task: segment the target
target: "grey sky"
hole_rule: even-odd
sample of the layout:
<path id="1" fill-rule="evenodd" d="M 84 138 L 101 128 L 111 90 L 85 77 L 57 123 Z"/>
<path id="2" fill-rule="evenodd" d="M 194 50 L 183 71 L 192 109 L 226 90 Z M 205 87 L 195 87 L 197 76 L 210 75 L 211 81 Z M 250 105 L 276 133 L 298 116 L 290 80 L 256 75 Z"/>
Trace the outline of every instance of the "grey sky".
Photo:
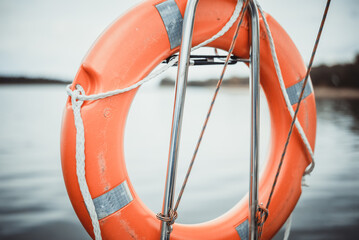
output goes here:
<path id="1" fill-rule="evenodd" d="M 131 0 L 127 1 L 119 0 L 96 1 L 82 0 L 71 1 L 67 0 L 60 1 L 40 0 L 0 0 L 0 75 L 14 75 L 37 76 L 67 79 L 73 78 L 82 59 L 99 34 L 114 20 L 126 10 L 140 2 L 139 0 Z M 333 0 L 317 57 L 317 63 L 327 63 L 331 64 L 342 61 L 350 61 L 359 51 L 358 43 L 359 35 L 357 28 L 359 24 L 359 0 Z M 289 33 L 298 47 L 307 63 L 326 1 L 322 0 L 276 0 L 266 1 L 259 1 L 264 9 L 275 17 Z"/>

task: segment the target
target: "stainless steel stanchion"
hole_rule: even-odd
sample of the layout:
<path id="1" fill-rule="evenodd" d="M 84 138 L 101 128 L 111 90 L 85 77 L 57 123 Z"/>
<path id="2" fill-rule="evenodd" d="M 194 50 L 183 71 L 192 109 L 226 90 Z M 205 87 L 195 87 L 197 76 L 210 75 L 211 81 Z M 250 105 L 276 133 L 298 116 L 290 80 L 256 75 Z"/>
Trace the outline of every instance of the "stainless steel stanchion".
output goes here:
<path id="1" fill-rule="evenodd" d="M 251 127 L 250 150 L 250 175 L 249 198 L 249 240 L 256 240 L 258 237 L 258 227 L 256 221 L 256 214 L 258 210 L 258 172 L 259 150 L 259 126 L 260 114 L 259 110 L 260 98 L 259 87 L 260 79 L 259 74 L 260 58 L 259 60 L 260 53 L 260 49 L 259 45 L 260 39 L 258 10 L 253 0 L 249 2 L 250 17 L 251 21 L 251 60 L 250 64 L 251 74 L 250 82 L 251 104 Z"/>
<path id="2" fill-rule="evenodd" d="M 175 97 L 173 114 L 170 146 L 165 189 L 162 214 L 169 217 L 173 206 L 175 190 L 175 185 L 177 166 L 177 155 L 179 147 L 180 136 L 182 119 L 185 97 L 188 73 L 189 61 L 192 41 L 192 37 L 195 13 L 198 2 L 198 0 L 188 0 L 183 21 L 182 36 L 181 48 L 180 48 L 178 68 L 176 83 Z M 162 222 L 161 229 L 161 240 L 169 240 L 172 228 L 166 222 Z"/>

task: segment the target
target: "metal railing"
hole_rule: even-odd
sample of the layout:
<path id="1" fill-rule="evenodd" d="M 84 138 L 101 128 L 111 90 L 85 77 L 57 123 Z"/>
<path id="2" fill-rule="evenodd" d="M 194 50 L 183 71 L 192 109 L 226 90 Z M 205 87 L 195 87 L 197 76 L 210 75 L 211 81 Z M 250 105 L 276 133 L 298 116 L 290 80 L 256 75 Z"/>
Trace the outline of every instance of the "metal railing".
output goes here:
<path id="1" fill-rule="evenodd" d="M 162 212 L 162 216 L 170 217 L 173 208 L 177 167 L 177 158 L 179 146 L 183 111 L 186 91 L 190 55 L 195 14 L 198 2 L 198 0 L 188 0 L 183 21 L 182 38 L 180 50 L 177 76 L 175 90 L 175 95 L 169 155 L 163 204 Z M 251 94 L 251 117 L 250 172 L 249 203 L 249 235 L 250 239 L 257 239 L 257 225 L 255 217 L 258 209 L 258 176 L 259 142 L 259 101 L 260 101 L 259 86 L 259 20 L 257 7 L 254 2 L 250 0 L 249 7 L 251 22 L 251 32 L 252 36 L 250 64 L 251 72 L 250 84 Z M 161 240 L 169 240 L 172 229 L 171 225 L 164 221 L 161 222 Z"/>

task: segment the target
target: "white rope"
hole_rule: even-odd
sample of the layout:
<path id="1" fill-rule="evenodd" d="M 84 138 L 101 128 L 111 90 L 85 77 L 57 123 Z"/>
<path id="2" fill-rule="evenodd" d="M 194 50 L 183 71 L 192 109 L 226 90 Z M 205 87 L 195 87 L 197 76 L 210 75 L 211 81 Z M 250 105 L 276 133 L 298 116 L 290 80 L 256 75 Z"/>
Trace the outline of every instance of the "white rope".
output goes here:
<path id="1" fill-rule="evenodd" d="M 152 72 L 142 80 L 126 88 L 90 95 L 86 95 L 84 90 L 80 85 L 76 85 L 75 90 L 71 90 L 71 84 L 66 87 L 67 94 L 71 97 L 74 119 L 76 130 L 76 172 L 81 193 L 92 222 L 93 230 L 96 240 L 102 240 L 101 233 L 98 219 L 89 189 L 86 181 L 85 172 L 85 141 L 83 120 L 81 116 L 81 107 L 84 101 L 103 99 L 109 97 L 133 90 L 164 72 L 178 62 L 178 56 L 171 60 L 164 66 Z M 225 34 L 232 26 L 234 22 L 238 19 L 242 6 L 242 0 L 238 0 L 236 7 L 230 19 L 220 31 L 214 36 L 191 49 L 192 51 L 204 46 Z"/>
<path id="2" fill-rule="evenodd" d="M 76 172 L 81 193 L 85 203 L 85 205 L 88 211 L 92 222 L 94 235 L 95 235 L 95 239 L 99 240 L 102 239 L 101 234 L 100 228 L 97 215 L 95 209 L 89 190 L 86 180 L 85 173 L 85 145 L 84 128 L 83 121 L 81 115 L 81 108 L 83 101 L 77 98 L 85 93 L 83 88 L 79 85 L 77 85 L 75 90 L 72 93 L 72 98 L 71 98 L 75 124 L 76 130 Z"/>
<path id="3" fill-rule="evenodd" d="M 265 26 L 269 41 L 271 52 L 272 57 L 278 79 L 280 84 L 281 90 L 287 106 L 287 108 L 293 120 L 295 114 L 289 99 L 284 83 L 280 67 L 276 53 L 275 46 L 271 32 L 265 16 L 263 10 L 257 1 L 256 4 L 261 14 Z M 305 176 L 311 173 L 315 167 L 314 154 L 304 131 L 299 121 L 296 118 L 295 125 L 306 148 L 311 157 L 312 162 L 309 168 L 305 170 L 302 180 L 302 186 L 308 186 L 305 180 Z M 287 220 L 285 224 L 284 240 L 288 240 L 290 234 L 292 222 L 292 213 Z"/>
<path id="4" fill-rule="evenodd" d="M 288 240 L 289 238 L 290 233 L 291 229 L 292 221 L 292 213 L 287 220 L 285 224 L 285 229 L 284 236 L 283 240 Z"/>
<path id="5" fill-rule="evenodd" d="M 224 27 L 215 35 L 209 39 L 196 46 L 192 48 L 192 52 L 193 51 L 208 44 L 213 41 L 222 36 L 229 30 L 236 21 L 238 18 L 242 8 L 243 2 L 243 0 L 238 0 L 235 8 L 233 13 L 231 17 Z"/>
<path id="6" fill-rule="evenodd" d="M 261 7 L 258 3 L 256 3 L 261 14 L 265 25 L 266 31 L 268 35 L 271 52 L 273 61 L 278 79 L 280 84 L 281 90 L 287 106 L 287 108 L 293 120 L 295 114 L 288 96 L 284 83 L 280 67 L 276 53 L 275 47 L 272 35 L 270 29 L 263 11 Z M 313 170 L 315 165 L 314 158 L 314 154 L 309 142 L 303 129 L 299 121 L 296 118 L 295 123 L 295 125 L 306 148 L 311 157 L 312 161 L 311 166 L 304 172 L 304 176 L 310 174 Z"/>
<path id="7" fill-rule="evenodd" d="M 85 95 L 85 94 L 77 96 L 78 100 L 85 101 L 93 100 L 97 100 L 109 97 L 123 93 L 134 89 L 151 80 L 164 72 L 177 63 L 179 58 L 178 55 L 172 59 L 164 66 L 152 72 L 147 76 L 140 81 L 128 87 L 122 89 L 118 89 L 110 91 L 104 93 L 100 93 L 91 95 Z M 234 23 L 238 18 L 242 8 L 243 0 L 238 0 L 235 8 L 230 19 L 220 31 L 216 34 L 207 40 L 192 48 L 191 51 L 196 50 L 206 45 L 222 36 L 231 28 Z M 71 85 L 68 85 L 66 89 L 69 96 L 72 96 L 73 91 L 71 89 Z"/>

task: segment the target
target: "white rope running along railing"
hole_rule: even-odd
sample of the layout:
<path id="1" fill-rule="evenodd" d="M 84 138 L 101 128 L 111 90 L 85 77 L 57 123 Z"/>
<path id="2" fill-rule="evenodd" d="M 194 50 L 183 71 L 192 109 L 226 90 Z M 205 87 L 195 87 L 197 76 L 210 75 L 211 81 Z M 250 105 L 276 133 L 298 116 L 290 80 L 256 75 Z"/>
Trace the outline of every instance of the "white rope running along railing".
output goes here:
<path id="1" fill-rule="evenodd" d="M 297 116 L 300 106 L 302 100 L 304 95 L 305 89 L 307 83 L 311 84 L 309 77 L 314 59 L 325 22 L 329 8 L 331 0 L 327 0 L 327 2 L 322 18 L 321 22 L 315 42 L 311 56 L 305 76 L 295 111 L 291 108 L 293 107 L 287 105 L 292 117 L 292 120 L 285 145 L 284 146 L 281 158 L 278 166 L 277 171 L 272 187 L 266 206 L 260 215 L 259 220 L 261 222 L 258 229 L 259 233 L 259 239 L 260 239 L 264 223 L 267 218 L 268 214 L 268 210 L 271 200 L 277 181 L 286 152 L 288 144 L 295 125 L 298 131 L 302 131 L 300 124 L 297 125 Z M 270 41 L 271 52 L 275 66 L 277 75 L 279 80 L 281 84 L 282 77 L 280 73 L 280 70 L 274 47 L 273 39 L 271 35 L 270 30 L 262 10 L 258 3 L 257 5 L 262 16 Z M 309 144 L 304 133 L 300 133 L 302 139 L 307 148 L 308 151 L 311 155 L 312 159 L 312 163 L 310 167 L 304 172 L 303 176 L 309 174 L 314 168 L 314 161 L 313 152 Z M 291 224 L 291 215 L 287 221 L 284 239 L 287 239 L 289 237 L 289 233 Z M 283 96 L 286 97 L 286 92 L 282 86 Z M 306 184 L 302 180 L 302 185 Z M 292 110 L 294 113 L 292 115 Z"/>
<path id="2" fill-rule="evenodd" d="M 278 80 L 280 84 L 281 90 L 287 106 L 287 108 L 290 114 L 292 119 L 293 119 L 295 113 L 293 109 L 287 92 L 286 89 L 278 60 L 277 56 L 274 42 L 270 29 L 269 25 L 267 21 L 263 10 L 260 5 L 257 2 L 256 4 L 261 14 L 268 36 L 271 52 L 272 57 L 276 72 Z M 311 166 L 305 171 L 304 176 L 310 174 L 313 170 L 315 165 L 314 158 L 314 154 L 309 142 L 303 129 L 300 123 L 296 118 L 295 121 L 295 125 L 306 148 L 311 157 L 312 161 Z"/>

